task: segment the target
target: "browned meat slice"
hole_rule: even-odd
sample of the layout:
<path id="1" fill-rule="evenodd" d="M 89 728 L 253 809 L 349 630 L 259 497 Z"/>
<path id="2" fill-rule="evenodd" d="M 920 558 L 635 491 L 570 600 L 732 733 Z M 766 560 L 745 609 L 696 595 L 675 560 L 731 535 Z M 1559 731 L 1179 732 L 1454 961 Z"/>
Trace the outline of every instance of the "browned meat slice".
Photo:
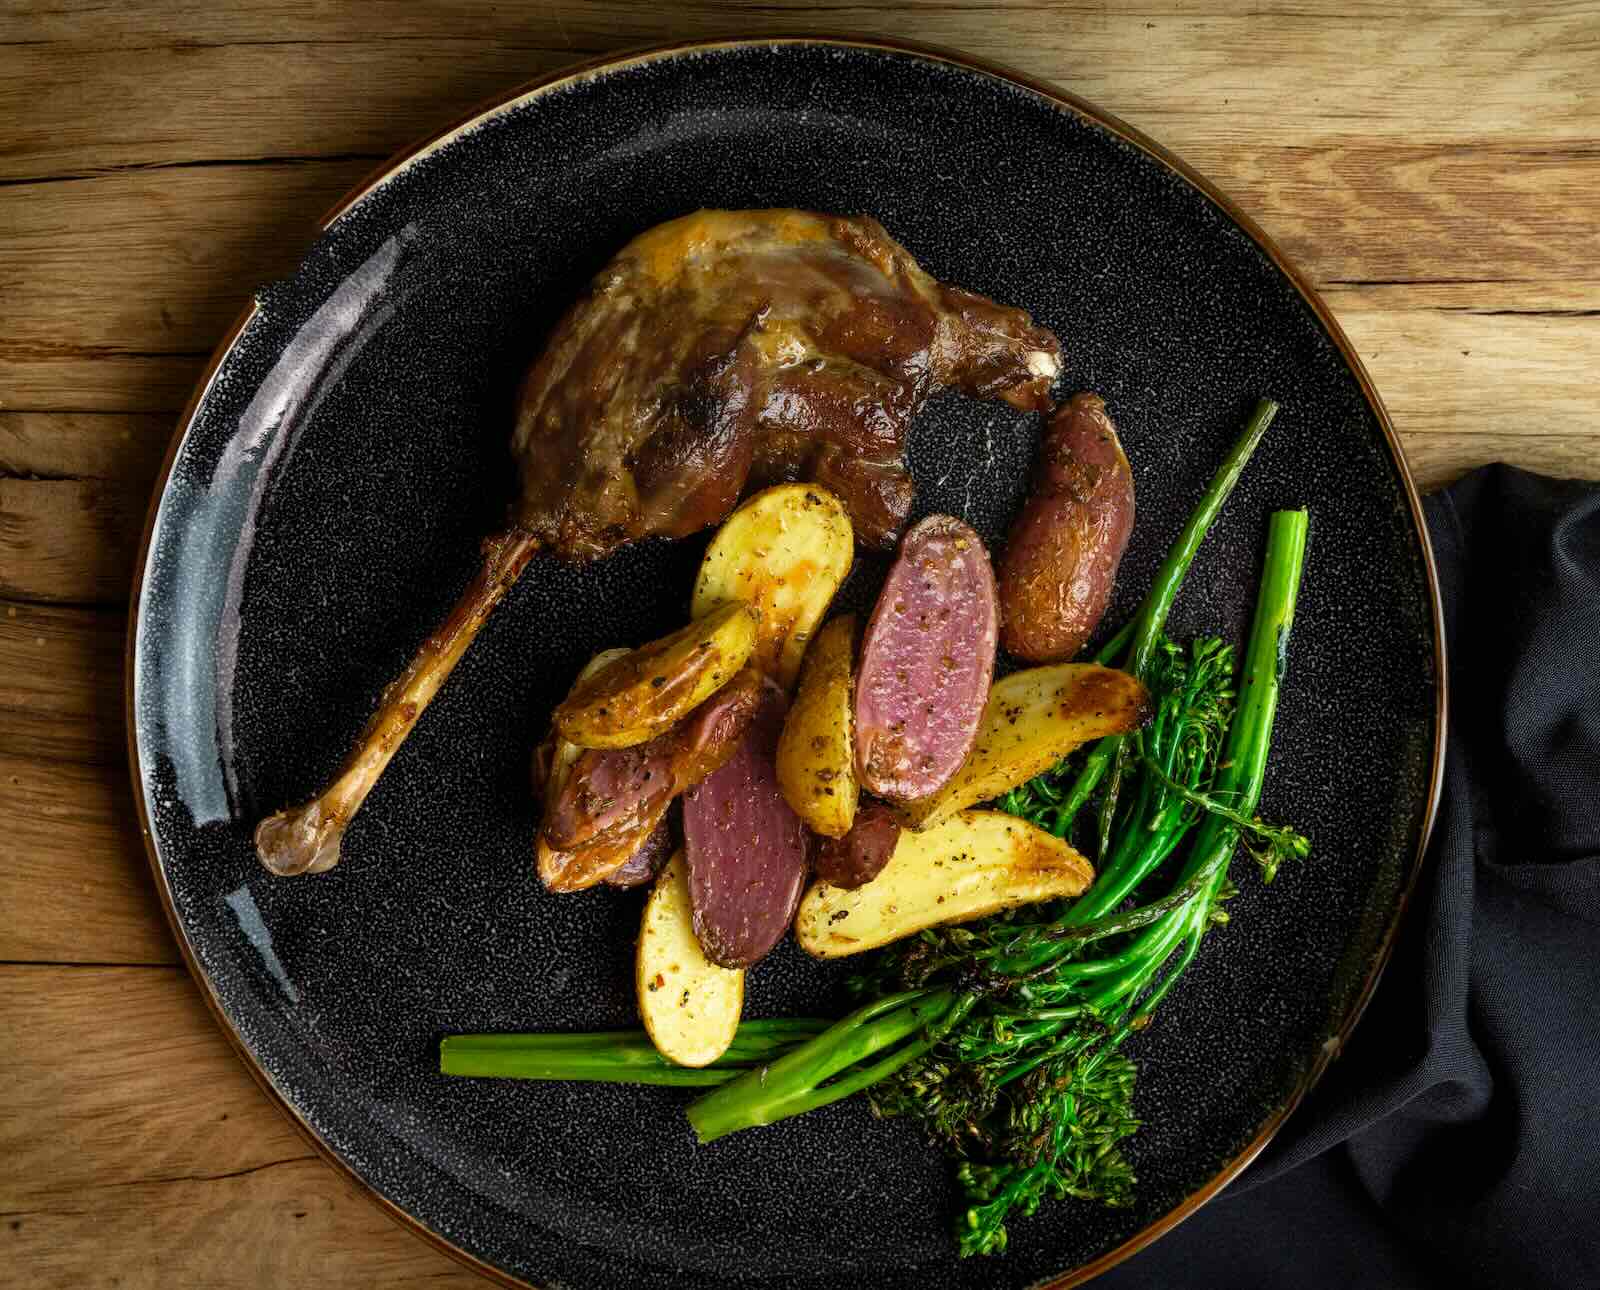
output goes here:
<path id="1" fill-rule="evenodd" d="M 1022 312 L 934 281 L 872 217 L 834 217 L 790 210 L 704 211 L 655 227 L 624 247 L 563 319 L 524 384 L 513 443 L 523 488 L 513 521 L 567 556 L 596 556 L 648 535 L 683 536 L 720 521 L 749 484 L 813 477 L 841 494 L 862 541 L 886 549 L 898 535 L 913 493 L 901 459 L 912 417 L 935 388 L 949 387 L 1043 411 L 1059 364 L 1059 342 Z"/>

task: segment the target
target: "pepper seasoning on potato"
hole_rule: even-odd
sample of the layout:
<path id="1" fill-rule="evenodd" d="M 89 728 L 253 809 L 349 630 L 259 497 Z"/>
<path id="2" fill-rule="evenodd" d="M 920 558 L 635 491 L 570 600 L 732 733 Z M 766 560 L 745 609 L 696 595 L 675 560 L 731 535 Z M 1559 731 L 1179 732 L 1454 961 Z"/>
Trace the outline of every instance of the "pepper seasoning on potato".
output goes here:
<path id="1" fill-rule="evenodd" d="M 826 838 L 841 838 L 850 831 L 856 814 L 859 790 L 855 767 L 853 725 L 853 657 L 857 618 L 847 614 L 828 622 L 811 641 L 802 664 L 798 689 L 778 744 L 776 770 L 781 791 L 792 809 L 812 831 Z"/>

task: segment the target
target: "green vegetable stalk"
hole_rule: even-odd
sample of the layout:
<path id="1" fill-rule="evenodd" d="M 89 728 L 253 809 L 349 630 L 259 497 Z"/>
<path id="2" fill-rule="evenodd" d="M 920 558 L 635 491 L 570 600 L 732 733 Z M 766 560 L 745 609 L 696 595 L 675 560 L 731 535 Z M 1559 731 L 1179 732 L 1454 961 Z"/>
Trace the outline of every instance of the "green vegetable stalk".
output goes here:
<path id="1" fill-rule="evenodd" d="M 723 1083 L 827 1028 L 828 1022 L 808 1019 L 773 1019 L 742 1022 L 730 1047 L 710 1066 L 698 1069 L 679 1066 L 665 1059 L 643 1031 L 630 1031 L 565 1034 L 472 1034 L 447 1037 L 440 1045 L 440 1071 L 445 1075 L 550 1080 L 574 1080 L 701 1087 Z"/>

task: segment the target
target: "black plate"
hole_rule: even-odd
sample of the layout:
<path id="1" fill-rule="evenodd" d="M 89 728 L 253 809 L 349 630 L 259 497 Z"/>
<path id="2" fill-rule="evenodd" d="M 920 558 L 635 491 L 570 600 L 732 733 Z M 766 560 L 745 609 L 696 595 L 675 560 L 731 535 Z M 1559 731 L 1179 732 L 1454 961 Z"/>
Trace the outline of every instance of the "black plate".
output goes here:
<path id="1" fill-rule="evenodd" d="M 686 47 L 625 57 L 540 85 L 414 153 L 342 207 L 291 279 L 266 289 L 221 354 L 181 431 L 150 533 L 131 657 L 135 771 L 159 883 L 193 971 L 264 1084 L 363 1186 L 452 1251 L 511 1277 L 566 1286 L 1023 1286 L 1109 1263 L 1201 1202 L 1256 1151 L 1347 1031 L 1382 960 L 1432 815 L 1441 720 L 1437 602 L 1414 494 L 1381 408 L 1338 330 L 1249 224 L 1152 145 L 1086 106 L 952 56 L 844 40 Z M 1305 828 L 1316 852 L 1266 890 L 1244 872 L 1231 926 L 1213 937 L 1153 1028 L 1128 1046 L 1140 1063 L 1137 1204 L 1121 1211 L 1063 1202 L 1015 1224 L 1004 1259 L 961 1263 L 952 1255 L 950 1175 L 936 1152 L 857 1102 L 697 1149 L 673 1090 L 443 1080 L 434 1070 L 437 1038 L 451 1031 L 616 1027 L 634 1023 L 629 968 L 638 894 L 546 895 L 533 876 L 527 758 L 549 708 L 592 650 L 649 638 L 682 621 L 702 540 L 637 548 L 590 569 L 537 563 L 498 612 L 390 768 L 346 837 L 343 864 L 327 876 L 274 880 L 252 858 L 249 827 L 266 810 L 310 795 L 341 758 L 381 689 L 463 587 L 506 494 L 512 392 L 556 314 L 618 246 L 648 226 L 696 208 L 770 205 L 874 213 L 937 276 L 1031 310 L 1065 342 L 1065 387 L 1105 394 L 1135 468 L 1140 518 L 1122 574 L 1119 609 L 1131 606 L 1256 396 L 1274 395 L 1285 408 L 1195 565 L 1172 627 L 1239 633 L 1249 611 L 1269 508 L 1309 504 L 1315 532 L 1263 811 Z M 919 511 L 952 510 L 997 539 L 1022 492 L 1037 420 L 951 395 L 928 407 L 912 440 Z M 836 1011 L 839 975 L 785 945 L 751 975 L 748 1015 Z M 851 591 L 867 595 L 882 564 L 865 560 Z"/>

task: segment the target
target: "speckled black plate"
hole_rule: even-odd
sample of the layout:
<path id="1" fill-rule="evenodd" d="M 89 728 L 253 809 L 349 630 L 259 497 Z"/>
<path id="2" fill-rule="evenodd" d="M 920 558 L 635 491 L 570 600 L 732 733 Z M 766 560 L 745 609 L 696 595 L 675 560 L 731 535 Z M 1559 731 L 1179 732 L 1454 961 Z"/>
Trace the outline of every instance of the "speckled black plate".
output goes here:
<path id="1" fill-rule="evenodd" d="M 543 82 L 408 155 L 340 206 L 292 278 L 264 289 L 220 353 L 180 430 L 147 541 L 130 665 L 134 770 L 158 882 L 191 969 L 254 1072 L 334 1162 L 417 1230 L 492 1274 L 561 1287 L 1016 1286 L 1092 1274 L 1176 1221 L 1243 1167 L 1337 1047 L 1380 968 L 1432 815 L 1442 713 L 1437 601 L 1415 496 L 1381 407 L 1335 324 L 1252 226 L 1156 146 L 1078 101 L 951 55 L 861 42 L 799 40 L 675 48 L 621 57 Z M 1315 531 L 1263 810 L 1311 834 L 1316 853 L 1266 891 L 1246 871 L 1233 915 L 1131 1051 L 1140 1060 L 1137 1204 L 1121 1211 L 1063 1202 L 1016 1223 L 1003 1260 L 958 1262 L 949 1235 L 953 1196 L 945 1164 L 906 1127 L 873 1121 L 858 1101 L 698 1149 L 672 1089 L 444 1080 L 435 1071 L 437 1039 L 450 1031 L 583 1029 L 634 1024 L 629 964 L 641 897 L 604 890 L 552 898 L 534 880 L 528 756 L 549 709 L 592 650 L 652 637 L 682 621 L 702 541 L 638 547 L 590 569 L 538 563 L 515 589 L 415 730 L 346 837 L 343 864 L 325 876 L 274 880 L 252 858 L 249 827 L 267 809 L 308 796 L 337 764 L 387 680 L 461 591 L 505 499 L 513 389 L 554 318 L 597 267 L 639 230 L 704 205 L 872 212 L 938 277 L 1029 309 L 1064 340 L 1065 388 L 1101 391 L 1120 425 L 1137 481 L 1140 518 L 1122 574 L 1118 613 L 1133 604 L 1254 399 L 1269 393 L 1285 408 L 1194 566 L 1172 626 L 1240 633 L 1253 595 L 1269 508 L 1309 504 Z M 952 510 L 997 539 L 1021 496 L 1037 420 L 951 395 L 928 406 L 912 439 L 919 511 Z M 837 1011 L 839 975 L 785 945 L 750 976 L 748 1015 Z M 883 566 L 864 559 L 848 592 L 867 596 Z"/>

